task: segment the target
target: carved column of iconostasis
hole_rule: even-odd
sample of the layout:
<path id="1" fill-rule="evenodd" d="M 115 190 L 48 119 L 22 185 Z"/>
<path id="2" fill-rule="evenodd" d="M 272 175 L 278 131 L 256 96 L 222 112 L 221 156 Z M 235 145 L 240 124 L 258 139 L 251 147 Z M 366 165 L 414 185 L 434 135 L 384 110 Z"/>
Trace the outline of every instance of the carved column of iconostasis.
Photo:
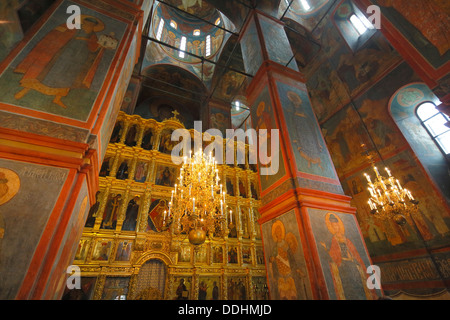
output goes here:
<path id="1" fill-rule="evenodd" d="M 290 45 L 282 24 L 255 10 L 241 33 L 241 44 L 246 72 L 255 76 L 247 91 L 247 97 L 251 110 L 252 123 L 257 132 L 262 129 L 268 129 L 267 134 L 259 134 L 260 143 L 266 143 L 273 163 L 265 166 L 258 163 L 262 202 L 260 223 L 271 299 L 374 299 L 381 294 L 380 290 L 369 290 L 366 285 L 367 278 L 366 269 L 371 263 L 355 214 L 356 209 L 350 206 L 350 198 L 344 194 L 312 108 L 303 76 L 298 70 Z M 279 143 L 271 144 L 272 139 L 278 139 L 271 129 L 279 129 Z M 279 168 L 273 166 L 276 152 L 279 157 Z M 267 170 L 267 175 L 262 175 L 262 170 Z"/>
<path id="2" fill-rule="evenodd" d="M 143 26 L 143 11 L 136 7 L 107 1 L 92 4 L 86 1 L 57 0 L 27 33 L 25 37 L 0 64 L 0 184 L 0 215 L 5 224 L 1 226 L 0 277 L 0 299 L 57 299 L 61 297 L 67 276 L 66 269 L 72 263 L 89 208 L 95 203 L 100 165 L 135 64 L 139 56 L 140 36 Z M 67 23 L 69 19 L 68 6 L 77 6 L 81 12 L 79 28 L 70 28 Z"/>

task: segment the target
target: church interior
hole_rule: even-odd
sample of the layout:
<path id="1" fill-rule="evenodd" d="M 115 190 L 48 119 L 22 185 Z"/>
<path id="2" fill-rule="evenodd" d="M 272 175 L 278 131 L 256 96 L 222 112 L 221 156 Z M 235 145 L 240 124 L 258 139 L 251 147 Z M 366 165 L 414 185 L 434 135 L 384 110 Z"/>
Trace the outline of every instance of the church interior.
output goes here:
<path id="1" fill-rule="evenodd" d="M 0 2 L 0 300 L 450 300 L 450 2 L 435 0 L 48 0 L 7 0 Z M 172 157 L 180 140 L 173 137 L 176 132 L 184 132 L 190 153 L 178 153 L 179 163 Z M 235 140 L 228 132 L 243 132 L 244 138 Z M 196 154 L 198 137 L 205 157 Z M 219 147 L 227 150 L 231 144 L 231 159 Z"/>

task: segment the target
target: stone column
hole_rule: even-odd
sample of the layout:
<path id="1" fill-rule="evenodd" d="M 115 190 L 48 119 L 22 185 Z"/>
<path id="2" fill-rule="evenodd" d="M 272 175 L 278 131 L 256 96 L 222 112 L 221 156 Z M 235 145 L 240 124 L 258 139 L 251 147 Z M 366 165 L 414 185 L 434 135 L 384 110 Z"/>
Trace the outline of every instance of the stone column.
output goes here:
<path id="1" fill-rule="evenodd" d="M 366 286 L 366 269 L 371 262 L 354 214 L 356 210 L 350 206 L 350 198 L 345 196 L 312 108 L 303 75 L 297 67 L 283 24 L 255 9 L 243 28 L 240 41 L 246 72 L 255 75 L 247 90 L 247 98 L 251 111 L 252 123 L 259 134 L 258 141 L 267 143 L 268 153 L 272 158 L 271 166 L 258 165 L 262 202 L 260 224 L 261 224 L 270 293 L 271 299 L 375 299 L 378 292 L 369 291 Z M 274 160 L 278 154 L 279 166 L 275 169 Z M 267 129 L 267 135 L 261 135 L 261 129 Z M 278 130 L 279 137 L 271 129 Z M 272 139 L 277 139 L 272 147 Z M 264 168 L 269 173 L 264 175 Z"/>
<path id="2" fill-rule="evenodd" d="M 139 10 L 124 6 L 114 12 L 102 11 L 84 1 L 74 1 L 61 0 L 56 2 L 27 33 L 26 37 L 0 63 L 0 170 L 10 191 L 7 201 L 1 200 L 0 211 L 5 224 L 0 253 L 0 273 L 3 279 L 0 299 L 60 299 L 65 289 L 67 267 L 72 264 L 90 206 L 95 202 L 95 195 L 98 189 L 98 176 L 104 154 L 120 108 L 121 101 L 136 61 L 143 18 Z M 67 28 L 67 7 L 74 4 L 78 5 L 81 12 L 81 25 L 95 24 L 89 35 L 89 41 L 78 41 L 79 30 Z M 93 59 L 85 58 L 92 55 Z"/>

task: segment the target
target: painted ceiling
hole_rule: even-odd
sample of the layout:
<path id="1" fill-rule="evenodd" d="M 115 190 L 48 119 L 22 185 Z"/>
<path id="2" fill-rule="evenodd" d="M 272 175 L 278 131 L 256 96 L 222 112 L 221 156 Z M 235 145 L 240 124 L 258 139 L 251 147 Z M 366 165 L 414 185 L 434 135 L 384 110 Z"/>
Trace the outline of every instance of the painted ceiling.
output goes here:
<path id="1" fill-rule="evenodd" d="M 306 10 L 300 0 L 226 0 L 163 0 L 155 2 L 146 50 L 141 68 L 141 73 L 144 77 L 149 75 L 156 76 L 158 68 L 163 65 L 165 69 L 169 65 L 185 70 L 185 76 L 190 82 L 198 81 L 209 91 L 209 97 L 230 107 L 234 127 L 245 124 L 246 112 L 232 110 L 232 104 L 240 97 L 244 96 L 247 85 L 251 82 L 252 76 L 245 72 L 239 38 L 243 26 L 253 8 L 260 10 L 285 24 L 286 33 L 293 48 L 294 57 L 301 68 L 307 65 L 320 48 L 314 41 L 310 41 L 312 32 L 317 32 L 318 26 L 322 18 L 327 12 L 334 2 L 329 0 L 308 0 L 310 7 Z M 184 57 L 180 57 L 180 48 L 182 36 L 186 38 L 186 47 Z M 211 36 L 211 51 L 207 57 L 206 53 L 206 36 Z M 158 39 L 158 30 L 161 20 L 164 20 L 164 27 Z M 171 26 L 170 21 L 175 22 L 175 26 Z M 194 34 L 194 30 L 198 30 L 199 34 Z M 154 78 L 147 81 L 154 83 Z M 219 19 L 220 23 L 216 25 Z"/>

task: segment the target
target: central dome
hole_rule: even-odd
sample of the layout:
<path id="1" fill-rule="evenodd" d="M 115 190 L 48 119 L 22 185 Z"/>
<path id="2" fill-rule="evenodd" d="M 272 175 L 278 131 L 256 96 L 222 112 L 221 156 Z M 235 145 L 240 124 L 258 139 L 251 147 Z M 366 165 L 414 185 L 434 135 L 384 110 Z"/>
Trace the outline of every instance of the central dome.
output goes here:
<path id="1" fill-rule="evenodd" d="M 192 7 L 188 7 L 186 12 L 183 4 L 174 4 L 180 1 L 168 1 L 169 4 L 174 5 L 174 7 L 161 3 L 157 6 L 153 20 L 152 37 L 162 42 L 167 43 L 170 47 L 162 45 L 163 50 L 174 59 L 187 63 L 199 63 L 200 61 L 194 56 L 204 57 L 210 59 L 217 53 L 222 46 L 224 35 L 224 31 L 218 27 L 223 24 L 220 12 L 203 1 L 182 1 L 188 5 L 194 3 Z M 189 11 L 197 8 L 194 13 L 190 13 Z M 175 51 L 172 47 L 180 49 Z M 185 54 L 186 52 L 194 55 Z"/>

